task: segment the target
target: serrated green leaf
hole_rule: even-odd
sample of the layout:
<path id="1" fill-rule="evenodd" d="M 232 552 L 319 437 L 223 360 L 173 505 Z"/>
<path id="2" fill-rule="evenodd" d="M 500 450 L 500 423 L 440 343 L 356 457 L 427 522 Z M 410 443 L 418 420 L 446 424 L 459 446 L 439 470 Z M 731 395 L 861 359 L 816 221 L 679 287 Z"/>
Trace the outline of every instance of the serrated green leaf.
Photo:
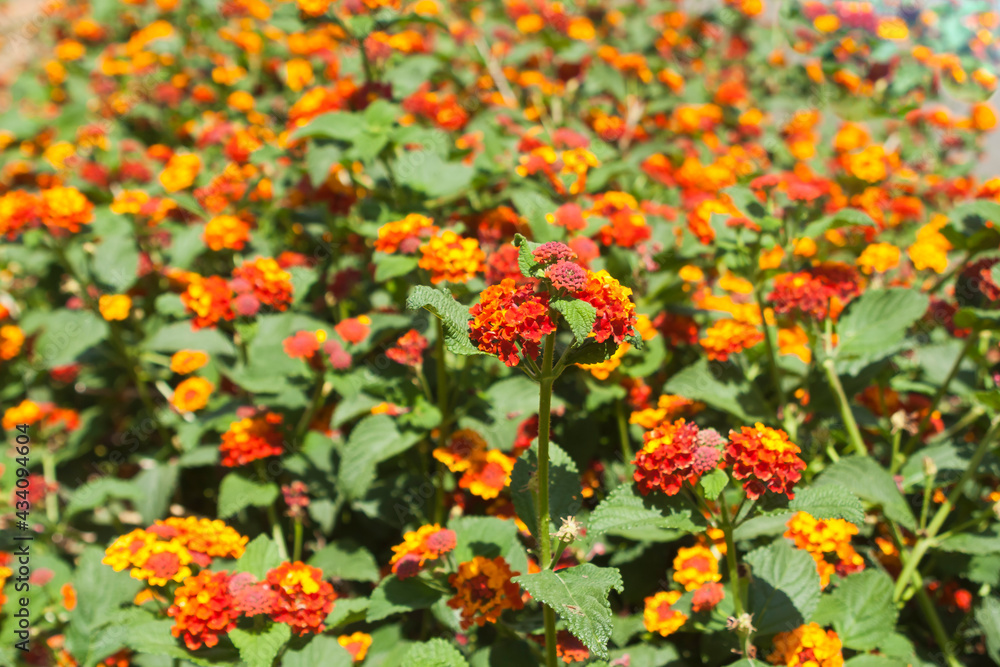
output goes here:
<path id="1" fill-rule="evenodd" d="M 982 534 L 960 533 L 948 537 L 935 545 L 937 549 L 948 552 L 982 556 L 1000 553 L 1000 536 L 998 529 L 994 528 Z"/>
<path id="2" fill-rule="evenodd" d="M 273 504 L 279 495 L 279 487 L 273 482 L 260 483 L 246 478 L 236 472 L 231 472 L 222 480 L 219 489 L 217 517 L 224 519 L 229 517 L 250 506 L 264 507 Z"/>
<path id="3" fill-rule="evenodd" d="M 518 249 L 518 265 L 521 273 L 524 277 L 531 278 L 539 278 L 543 276 L 544 272 L 540 265 L 534 258 L 533 251 L 539 244 L 530 242 L 522 234 L 515 234 L 513 243 Z"/>
<path id="4" fill-rule="evenodd" d="M 904 346 L 906 330 L 926 313 L 929 301 L 927 295 L 915 290 L 896 288 L 879 290 L 868 290 L 850 306 L 837 325 L 838 343 L 834 354 L 838 371 L 842 373 L 855 374 L 868 365 L 896 352 Z"/>
<path id="5" fill-rule="evenodd" d="M 328 628 L 333 629 L 353 623 L 365 621 L 366 615 L 370 602 L 368 598 L 338 598 L 332 610 L 325 620 L 325 624 Z"/>
<path id="6" fill-rule="evenodd" d="M 812 620 L 823 626 L 833 625 L 844 647 L 864 651 L 875 649 L 894 632 L 898 612 L 893 601 L 893 581 L 883 572 L 876 569 L 869 569 L 844 578 L 831 594 L 823 597 Z"/>
<path id="7" fill-rule="evenodd" d="M 554 443 L 550 443 L 549 494 L 550 516 L 556 530 L 560 526 L 562 518 L 574 516 L 582 509 L 582 497 L 578 471 L 576 465 L 568 454 Z M 538 509 L 535 497 L 535 486 L 532 482 L 536 478 L 537 468 L 537 440 L 529 450 L 520 456 L 515 463 L 512 473 L 510 486 L 513 503 L 517 514 L 528 527 L 530 533 L 538 539 L 539 535 L 538 518 Z M 554 526 L 549 526 L 550 533 Z"/>
<path id="8" fill-rule="evenodd" d="M 555 299 L 549 302 L 554 309 L 562 314 L 573 333 L 577 344 L 582 345 L 591 334 L 596 318 L 596 309 L 590 303 L 577 299 Z"/>
<path id="9" fill-rule="evenodd" d="M 418 258 L 411 256 L 396 254 L 387 254 L 376 251 L 373 261 L 376 268 L 374 278 L 375 282 L 382 283 L 397 277 L 405 275 L 416 269 L 419 262 Z"/>
<path id="10" fill-rule="evenodd" d="M 588 563 L 554 572 L 550 570 L 516 577 L 512 580 L 519 584 L 537 600 L 551 607 L 562 618 L 570 632 L 588 647 L 593 655 L 599 658 L 608 658 L 607 644 L 613 630 L 612 615 L 608 595 L 612 589 L 622 593 L 624 589 L 620 573 L 614 568 L 602 568 Z"/>
<path id="11" fill-rule="evenodd" d="M 485 354 L 476 347 L 469 341 L 469 310 L 458 302 L 446 288 L 436 289 L 425 286 L 416 286 L 411 291 L 407 299 L 406 305 L 408 309 L 425 308 L 442 320 L 446 335 L 446 346 L 452 353 L 463 355 Z"/>
<path id="12" fill-rule="evenodd" d="M 724 471 L 720 469 L 716 469 L 711 472 L 701 477 L 699 483 L 703 490 L 705 498 L 709 500 L 716 500 L 726 486 L 729 480 L 728 474 Z"/>
<path id="13" fill-rule="evenodd" d="M 838 485 L 849 490 L 866 502 L 881 506 L 885 516 L 899 523 L 908 529 L 916 530 L 917 522 L 908 504 L 896 485 L 891 475 L 869 457 L 854 456 L 842 459 L 825 470 L 816 480 L 815 486 Z"/>
<path id="14" fill-rule="evenodd" d="M 409 449 L 421 439 L 421 434 L 409 431 L 400 433 L 391 417 L 384 415 L 369 415 L 355 425 L 343 449 L 341 464 L 338 477 L 343 490 L 349 497 L 357 499 L 363 497 L 375 479 L 376 468 L 378 464 Z"/>
<path id="15" fill-rule="evenodd" d="M 456 647 L 444 639 L 440 638 L 434 638 L 427 642 L 414 644 L 406 655 L 405 664 L 414 667 L 468 667 L 468 663 Z"/>
<path id="16" fill-rule="evenodd" d="M 318 551 L 308 560 L 308 564 L 321 569 L 326 577 L 343 579 L 353 581 L 378 581 L 380 577 L 378 565 L 374 558 L 368 550 L 350 542 L 340 541 L 329 545 Z"/>
<path id="17" fill-rule="evenodd" d="M 272 623 L 270 627 L 260 630 L 245 630 L 237 628 L 230 631 L 228 636 L 239 651 L 242 661 L 246 663 L 248 667 L 270 667 L 281 649 L 291 637 L 291 627 L 284 623 Z"/>
<path id="18" fill-rule="evenodd" d="M 680 503 L 677 497 L 669 498 L 653 494 L 644 498 L 635 493 L 631 484 L 624 484 L 612 491 L 595 509 L 590 515 L 587 528 L 589 535 L 600 535 L 638 528 L 654 528 L 680 530 L 690 532 L 698 532 L 704 528 L 704 524 L 700 517 L 695 517 L 689 509 Z"/>
<path id="19" fill-rule="evenodd" d="M 252 574 L 259 580 L 263 580 L 266 576 L 267 572 L 281 564 L 281 560 L 278 547 L 268 535 L 259 535 L 247 545 L 243 554 L 237 561 L 234 568 L 234 572 L 248 572 Z"/>
<path id="20" fill-rule="evenodd" d="M 575 364 L 588 365 L 601 363 L 611 358 L 617 351 L 619 346 L 610 338 L 602 343 L 598 343 L 595 339 L 589 339 L 581 345 L 571 350 L 567 356 L 567 364 Z"/>
<path id="21" fill-rule="evenodd" d="M 443 595 L 442 591 L 431 587 L 425 583 L 418 577 L 413 577 L 403 580 L 398 579 L 394 574 L 385 578 L 372 593 L 367 614 L 367 621 L 371 623 L 388 617 L 394 614 L 429 608 Z"/>
<path id="22" fill-rule="evenodd" d="M 703 358 L 672 376 L 665 385 L 664 392 L 703 402 L 715 408 L 734 416 L 743 423 L 752 423 L 765 417 L 766 411 L 758 396 L 753 391 L 745 376 L 728 375 L 714 372 L 707 359 Z"/>
<path id="23" fill-rule="evenodd" d="M 457 539 L 455 548 L 450 555 L 457 562 L 471 561 L 476 555 L 488 558 L 503 557 L 513 571 L 526 571 L 527 565 L 526 556 L 518 538 L 517 525 L 512 521 L 495 517 L 473 516 L 464 516 L 451 519 L 446 526 L 455 532 Z"/>
<path id="24" fill-rule="evenodd" d="M 746 555 L 743 561 L 751 567 L 748 611 L 753 614 L 753 623 L 760 635 L 770 635 L 797 627 L 809 621 L 819 602 L 821 593 L 820 580 L 815 561 L 807 551 L 797 549 L 784 539 L 779 539 L 769 545 L 758 549 Z"/>
<path id="25" fill-rule="evenodd" d="M 793 511 L 803 511 L 818 519 L 843 519 L 860 526 L 864 520 L 864 513 L 862 504 L 859 498 L 846 488 L 836 485 L 827 485 L 806 488 L 796 491 L 795 497 L 789 504 L 789 509 Z"/>

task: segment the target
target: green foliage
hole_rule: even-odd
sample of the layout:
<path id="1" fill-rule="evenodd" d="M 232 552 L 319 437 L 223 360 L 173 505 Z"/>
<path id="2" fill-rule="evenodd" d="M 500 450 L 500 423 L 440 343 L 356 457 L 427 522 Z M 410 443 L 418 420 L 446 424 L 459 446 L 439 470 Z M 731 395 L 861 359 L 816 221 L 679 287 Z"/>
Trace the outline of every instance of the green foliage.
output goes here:
<path id="1" fill-rule="evenodd" d="M 446 345 L 448 350 L 456 354 L 467 355 L 483 354 L 469 340 L 469 327 L 468 322 L 470 318 L 467 308 L 458 303 L 446 288 L 436 290 L 426 286 L 418 285 L 412 289 L 406 303 L 408 309 L 424 308 L 439 317 L 444 325 L 446 336 Z"/>
<path id="2" fill-rule="evenodd" d="M 863 651 L 875 649 L 894 631 L 897 611 L 892 598 L 893 582 L 885 573 L 874 569 L 869 569 L 844 578 L 831 594 L 823 597 L 816 611 L 813 621 L 825 626 L 832 624 L 845 648 Z"/>
<path id="3" fill-rule="evenodd" d="M 377 464 L 407 450 L 420 440 L 421 435 L 413 432 L 401 432 L 397 429 L 393 419 L 385 415 L 372 415 L 363 419 L 355 425 L 344 448 L 339 477 L 341 487 L 346 494 L 352 498 L 363 498 L 375 478 Z"/>
<path id="4" fill-rule="evenodd" d="M 252 574 L 259 580 L 264 580 L 268 571 L 280 565 L 281 561 L 278 548 L 272 539 L 266 535 L 259 535 L 248 544 L 243 554 L 236 563 L 235 572 L 248 572 Z"/>
<path id="5" fill-rule="evenodd" d="M 859 457 L 855 456 L 843 459 L 826 469 L 816 481 L 816 485 L 835 485 L 848 490 L 863 500 L 873 505 L 880 506 L 886 517 L 911 530 L 916 528 L 916 519 L 905 499 L 900 492 L 890 474 L 869 457 Z"/>
<path id="6" fill-rule="evenodd" d="M 789 509 L 795 511 L 804 511 L 818 519 L 843 519 L 860 526 L 864 520 L 864 515 L 862 503 L 851 491 L 841 486 L 830 484 L 823 486 L 808 487 L 797 492 L 795 497 L 789 504 Z"/>
<path id="7" fill-rule="evenodd" d="M 418 577 L 414 577 L 403 580 L 399 579 L 394 575 L 390 575 L 381 581 L 372 594 L 370 604 L 367 613 L 367 621 L 371 623 L 384 619 L 395 614 L 429 608 L 442 597 L 442 592 L 436 588 L 430 586 Z"/>
<path id="8" fill-rule="evenodd" d="M 406 656 L 406 664 L 415 667 L 468 667 L 468 663 L 459 650 L 442 638 L 436 638 L 427 642 L 414 644 Z"/>
<path id="9" fill-rule="evenodd" d="M 566 452 L 554 443 L 549 443 L 550 458 L 549 467 L 549 500 L 550 516 L 554 526 L 549 528 L 547 532 L 551 532 L 560 526 L 561 519 L 574 516 L 579 513 L 582 503 L 578 471 L 576 465 Z M 537 440 L 531 448 L 516 461 L 511 476 L 511 494 L 516 512 L 528 527 L 529 531 L 537 540 L 540 534 L 538 523 L 538 506 L 536 500 L 537 484 Z"/>
<path id="10" fill-rule="evenodd" d="M 743 560 L 751 567 L 748 611 L 753 614 L 753 623 L 760 635 L 772 635 L 809 622 L 820 600 L 820 581 L 815 562 L 808 552 L 797 549 L 787 540 L 779 539 L 746 555 Z"/>
<path id="11" fill-rule="evenodd" d="M 611 590 L 624 591 L 621 576 L 616 568 L 602 568 L 587 563 L 556 572 L 547 570 L 514 578 L 535 599 L 553 608 L 563 620 L 570 632 L 586 645 L 593 655 L 603 658 L 608 656 L 607 644 L 612 632 L 612 615 L 608 597 Z"/>
<path id="12" fill-rule="evenodd" d="M 588 525 L 588 532 L 595 535 L 618 532 L 636 528 L 654 528 L 679 530 L 696 533 L 704 527 L 703 521 L 695 515 L 677 499 L 664 499 L 658 494 L 642 497 L 636 494 L 632 485 L 622 485 L 609 494 L 590 515 Z"/>
<path id="13" fill-rule="evenodd" d="M 281 623 L 272 623 L 267 627 L 260 630 L 245 630 L 237 628 L 229 632 L 230 638 L 239 651 L 241 660 L 249 667 L 270 667 L 280 651 L 290 638 L 291 630 L 289 626 Z"/>
<path id="14" fill-rule="evenodd" d="M 897 288 L 880 290 L 868 290 L 852 304 L 841 318 L 837 326 L 838 342 L 835 355 L 838 370 L 843 373 L 855 374 L 869 364 L 880 360 L 904 347 L 906 330 L 926 312 L 929 301 L 927 296 L 915 291 Z"/>
<path id="15" fill-rule="evenodd" d="M 271 482 L 261 483 L 247 478 L 236 472 L 231 472 L 223 478 L 219 488 L 218 513 L 219 518 L 227 518 L 250 506 L 265 507 L 272 504 L 278 496 L 280 491 L 277 485 Z"/>

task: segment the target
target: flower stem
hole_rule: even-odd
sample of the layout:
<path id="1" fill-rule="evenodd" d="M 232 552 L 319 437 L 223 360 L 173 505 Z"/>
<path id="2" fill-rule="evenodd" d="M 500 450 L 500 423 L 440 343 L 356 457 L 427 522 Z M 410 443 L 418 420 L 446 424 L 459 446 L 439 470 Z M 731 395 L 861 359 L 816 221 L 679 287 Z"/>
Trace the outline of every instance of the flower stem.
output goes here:
<path id="1" fill-rule="evenodd" d="M 967 483 L 975 474 L 1000 431 L 1000 417 L 996 417 L 993 421 L 989 430 L 983 437 L 963 473 L 944 502 L 937 511 L 927 527 L 925 536 L 914 546 L 912 551 L 906 559 L 903 569 L 896 583 L 893 599 L 897 603 L 901 598 L 914 573 L 918 573 L 918 565 L 928 549 L 937 543 L 936 536 L 953 508 L 957 503 Z"/>
<path id="2" fill-rule="evenodd" d="M 303 526 L 301 517 L 296 516 L 294 520 L 294 532 L 293 555 L 293 561 L 300 561 L 301 559 L 303 536 Z"/>
<path id="3" fill-rule="evenodd" d="M 733 528 L 728 509 L 724 498 L 720 498 L 719 504 L 721 509 L 722 523 L 726 545 L 726 557 L 729 574 L 731 590 L 733 598 L 735 612 L 737 616 L 745 612 L 741 594 L 738 564 L 733 534 Z"/>
<path id="4" fill-rule="evenodd" d="M 540 386 L 539 401 L 538 456 L 537 500 L 538 510 L 538 536 L 541 566 L 552 567 L 549 501 L 549 442 L 552 387 L 554 379 L 552 374 L 555 338 L 555 334 L 548 334 L 544 343 L 542 363 L 538 377 Z M 556 667 L 557 663 L 555 619 L 554 610 L 543 604 L 543 615 L 545 632 L 546 667 Z"/>
<path id="5" fill-rule="evenodd" d="M 283 560 L 288 560 L 288 556 L 287 547 L 282 527 L 273 505 L 269 505 L 267 509 L 268 519 L 272 526 L 272 536 L 277 546 L 280 558 Z"/>
<path id="6" fill-rule="evenodd" d="M 616 402 L 616 414 L 622 458 L 626 468 L 632 459 L 632 453 L 630 443 L 627 420 L 625 415 L 624 400 L 621 399 Z"/>
<path id="7" fill-rule="evenodd" d="M 49 522 L 54 525 L 58 523 L 59 519 L 59 513 L 58 496 L 49 490 L 56 481 L 55 468 L 55 461 L 52 452 L 45 450 L 42 455 L 43 465 L 43 474 L 46 487 L 45 494 L 45 502 L 46 516 Z"/>
<path id="8" fill-rule="evenodd" d="M 829 384 L 835 395 L 841 417 L 844 422 L 850 442 L 855 452 L 860 456 L 868 456 L 868 452 L 850 406 L 846 395 L 835 368 L 833 358 L 827 358 L 821 363 Z"/>
<path id="9" fill-rule="evenodd" d="M 447 442 L 450 419 L 448 413 L 448 403 L 449 405 L 446 362 L 445 334 L 442 320 L 435 317 L 436 338 L 435 345 L 437 406 L 441 416 L 441 422 L 439 426 L 439 447 L 445 447 Z M 436 475 L 435 506 L 433 514 L 435 522 L 439 522 L 443 519 L 444 509 L 444 466 L 438 461 Z"/>

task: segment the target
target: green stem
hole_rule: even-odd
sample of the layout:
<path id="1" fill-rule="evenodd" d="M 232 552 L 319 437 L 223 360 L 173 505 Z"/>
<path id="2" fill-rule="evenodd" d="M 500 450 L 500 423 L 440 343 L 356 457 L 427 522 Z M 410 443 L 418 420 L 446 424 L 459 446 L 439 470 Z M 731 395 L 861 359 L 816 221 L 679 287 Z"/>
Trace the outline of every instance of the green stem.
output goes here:
<path id="1" fill-rule="evenodd" d="M 441 416 L 441 422 L 439 428 L 439 446 L 445 447 L 447 442 L 450 419 L 448 413 L 448 393 L 446 360 L 445 335 L 442 320 L 435 318 L 436 336 L 435 346 L 436 358 L 436 374 L 437 406 Z M 444 469 L 444 465 L 438 462 L 436 480 L 434 520 L 439 523 L 443 520 L 444 508 Z"/>
<path id="2" fill-rule="evenodd" d="M 850 442 L 855 452 L 861 456 L 868 456 L 868 452 L 857 424 L 852 412 L 846 395 L 835 368 L 834 360 L 828 357 L 821 363 L 829 384 L 835 395 L 841 417 L 845 424 Z"/>
<path id="3" fill-rule="evenodd" d="M 926 528 L 930 502 L 933 492 L 933 486 L 935 478 L 935 475 L 927 474 L 925 476 L 921 512 L 919 526 L 920 530 L 922 531 Z"/>
<path id="4" fill-rule="evenodd" d="M 301 517 L 296 516 L 294 520 L 294 532 L 293 555 L 293 561 L 297 562 L 301 560 L 303 537 L 303 526 Z"/>
<path id="5" fill-rule="evenodd" d="M 549 441 L 552 387 L 554 379 L 552 374 L 555 338 L 555 334 L 549 334 L 545 340 L 539 378 L 538 476 L 537 483 L 538 525 L 538 535 L 540 555 L 540 566 L 552 567 L 549 501 Z M 555 613 L 548 605 L 543 605 L 543 615 L 545 632 L 546 667 L 556 667 L 557 663 Z"/>
<path id="6" fill-rule="evenodd" d="M 619 436 L 622 457 L 626 468 L 632 459 L 632 453 L 628 430 L 628 426 L 625 414 L 624 404 L 624 400 L 620 399 L 616 402 L 616 414 Z"/>
<path id="7" fill-rule="evenodd" d="M 741 594 L 740 581 L 737 556 L 733 534 L 733 529 L 725 499 L 720 497 L 719 502 L 722 518 L 722 528 L 724 533 L 726 545 L 726 557 L 730 580 L 731 592 L 733 598 L 735 614 L 737 617 L 745 612 Z"/>
<path id="8" fill-rule="evenodd" d="M 760 313 L 769 364 L 769 369 L 776 392 L 778 401 L 777 411 L 781 418 L 786 430 L 793 441 L 797 439 L 797 424 L 786 415 L 786 396 L 782 386 L 781 373 L 778 363 L 776 350 L 777 346 L 774 336 L 773 328 L 766 321 L 764 302 L 759 284 L 754 290 L 754 296 Z"/>
<path id="9" fill-rule="evenodd" d="M 942 384 L 935 393 L 925 414 L 921 420 L 917 429 L 910 437 L 903 448 L 903 460 L 910 455 L 918 443 L 938 406 L 958 372 L 962 361 L 979 338 L 978 333 L 974 331 L 968 335 L 965 343 L 960 351 Z M 896 473 L 894 468 L 890 473 Z"/>
<path id="10" fill-rule="evenodd" d="M 273 539 L 277 545 L 280 558 L 284 561 L 288 561 L 288 556 L 287 547 L 283 531 L 274 506 L 270 504 L 267 509 L 268 519 L 272 526 L 272 533 Z"/>
<path id="11" fill-rule="evenodd" d="M 975 474 L 980 464 L 992 445 L 1000 428 L 1000 417 L 996 417 L 993 421 L 989 430 L 980 441 L 965 470 L 942 505 L 937 511 L 927 527 L 925 536 L 917 543 L 905 563 L 894 590 L 894 601 L 899 602 L 908 583 L 917 569 L 921 560 L 929 548 L 936 544 L 936 536 L 953 508 L 957 504 L 966 484 Z"/>
<path id="12" fill-rule="evenodd" d="M 296 428 L 294 436 L 294 442 L 295 446 L 301 447 L 303 443 L 302 441 L 313 419 L 323 402 L 324 396 L 324 375 L 321 370 L 318 374 L 317 382 L 307 409 L 304 411 Z"/>

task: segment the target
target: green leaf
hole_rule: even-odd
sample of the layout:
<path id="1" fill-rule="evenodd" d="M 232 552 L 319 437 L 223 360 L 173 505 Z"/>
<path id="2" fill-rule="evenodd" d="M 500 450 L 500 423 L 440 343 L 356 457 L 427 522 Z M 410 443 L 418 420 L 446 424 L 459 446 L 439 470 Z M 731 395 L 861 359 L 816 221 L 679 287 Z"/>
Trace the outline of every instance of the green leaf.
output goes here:
<path id="1" fill-rule="evenodd" d="M 703 402 L 715 408 L 732 415 L 744 423 L 752 423 L 764 417 L 766 412 L 759 398 L 753 393 L 750 385 L 745 376 L 723 375 L 721 367 L 711 365 L 704 358 L 673 375 L 664 387 L 664 392 Z"/>
<path id="2" fill-rule="evenodd" d="M 252 574 L 259 580 L 263 580 L 266 576 L 268 571 L 280 565 L 282 561 L 278 547 L 268 535 L 257 535 L 247 546 L 243 554 L 237 561 L 234 568 L 234 572 L 248 572 Z"/>
<path id="3" fill-rule="evenodd" d="M 106 504 L 112 499 L 119 499 L 128 500 L 136 504 L 141 500 L 143 493 L 141 489 L 132 482 L 109 477 L 101 477 L 75 489 L 65 513 L 65 519 L 69 519 L 80 512 L 87 511 Z"/>
<path id="4" fill-rule="evenodd" d="M 844 647 L 862 651 L 873 650 L 893 633 L 898 612 L 893 601 L 893 581 L 881 570 L 869 569 L 859 573 L 852 574 L 841 581 L 838 587 L 829 595 L 823 597 L 812 620 L 822 626 L 833 625 Z"/>
<path id="5" fill-rule="evenodd" d="M 143 523 L 150 524 L 165 514 L 171 497 L 177 484 L 180 469 L 177 464 L 157 464 L 151 468 L 145 469 L 134 478 L 134 485 L 143 490 L 136 504 L 138 510 L 142 516 Z"/>
<path id="6" fill-rule="evenodd" d="M 704 528 L 704 523 L 700 518 L 693 516 L 691 510 L 680 503 L 678 497 L 668 498 L 658 494 L 652 494 L 644 498 L 636 495 L 632 484 L 623 484 L 610 493 L 595 509 L 590 515 L 588 525 L 588 535 L 599 535 L 618 532 L 638 528 L 652 528 L 682 530 L 689 532 L 698 532 Z"/>
<path id="7" fill-rule="evenodd" d="M 551 607 L 564 621 L 569 631 L 588 647 L 595 657 L 608 658 L 607 644 L 613 628 L 611 609 L 608 598 L 611 588 L 621 593 L 624 589 L 620 573 L 616 568 L 602 568 L 588 563 L 554 572 L 550 570 L 516 577 L 512 580 L 519 584 L 537 600 Z"/>
<path id="8" fill-rule="evenodd" d="M 362 114 L 336 111 L 332 111 L 317 116 L 306 125 L 297 129 L 290 135 L 290 139 L 313 138 L 320 138 L 335 139 L 350 142 L 361 136 L 365 129 L 366 122 Z"/>
<path id="9" fill-rule="evenodd" d="M 121 605 L 130 602 L 143 586 L 141 581 L 131 578 L 127 571 L 116 572 L 109 566 L 100 562 L 105 556 L 103 548 L 90 546 L 85 549 L 78 562 L 75 574 L 74 584 L 77 594 L 77 607 L 70 613 L 69 628 L 67 635 L 67 648 L 77 655 L 86 655 L 89 649 L 94 631 L 102 625 L 111 621 Z"/>
<path id="10" fill-rule="evenodd" d="M 445 198 L 457 195 L 469 188 L 474 174 L 474 169 L 459 162 L 446 162 L 434 152 L 422 149 L 414 151 L 404 151 L 397 159 L 395 172 L 397 183 L 423 193 L 430 198 Z"/>
<path id="11" fill-rule="evenodd" d="M 927 295 L 915 290 L 899 288 L 868 290 L 850 306 L 837 325 L 838 343 L 835 349 L 835 356 L 838 372 L 854 375 L 868 365 L 898 351 L 905 346 L 906 330 L 926 313 L 929 301 Z"/>
<path id="12" fill-rule="evenodd" d="M 450 557 L 456 562 L 464 562 L 472 560 L 476 555 L 488 558 L 504 557 L 513 572 L 526 572 L 528 567 L 526 554 L 518 537 L 517 525 L 512 521 L 494 517 L 472 516 L 462 516 L 450 520 L 447 527 L 456 533 L 457 543 Z"/>
<path id="13" fill-rule="evenodd" d="M 264 507 L 273 504 L 279 495 L 279 487 L 274 483 L 260 483 L 246 478 L 236 472 L 231 472 L 222 480 L 219 489 L 217 517 L 224 519 L 229 517 L 250 506 Z"/>
<path id="14" fill-rule="evenodd" d="M 532 233 L 532 237 L 539 243 L 560 239 L 561 230 L 547 222 L 546 215 L 556 211 L 559 205 L 546 195 L 536 190 L 525 188 L 515 188 L 507 192 L 515 208 L 522 216 L 528 220 Z"/>
<path id="15" fill-rule="evenodd" d="M 884 655 L 872 654 L 858 655 L 848 660 L 844 663 L 844 667 L 911 667 L 912 662 Z"/>
<path id="16" fill-rule="evenodd" d="M 533 251 L 539 244 L 530 242 L 522 234 L 515 234 L 513 244 L 518 247 L 518 265 L 521 273 L 524 277 L 531 278 L 539 278 L 544 275 L 544 271 L 534 257 Z"/>
<path id="17" fill-rule="evenodd" d="M 228 633 L 229 638 L 238 649 L 242 660 L 250 667 L 270 667 L 283 646 L 288 642 L 291 636 L 291 628 L 285 623 L 272 623 L 269 628 L 258 630 L 246 630 L 235 628 Z"/>
<path id="18" fill-rule="evenodd" d="M 598 343 L 595 339 L 590 339 L 578 347 L 571 350 L 567 357 L 567 364 L 580 364 L 587 365 L 601 363 L 612 357 L 617 352 L 619 345 L 612 339 L 610 338 L 602 343 Z"/>
<path id="19" fill-rule="evenodd" d="M 329 629 L 334 629 L 354 623 L 365 621 L 366 615 L 370 602 L 368 598 L 338 598 L 334 605 L 333 609 L 327 617 L 325 623 Z"/>
<path id="20" fill-rule="evenodd" d="M 286 651 L 283 655 L 281 661 L 282 667 L 316 667 L 320 665 L 324 667 L 353 667 L 353 656 L 333 637 L 325 635 L 316 635 L 304 647 L 296 651 Z"/>
<path id="21" fill-rule="evenodd" d="M 376 268 L 374 278 L 375 282 L 382 283 L 397 277 L 405 275 L 416 269 L 420 260 L 417 257 L 397 254 L 389 254 L 377 252 L 374 255 L 373 262 Z"/>
<path id="22" fill-rule="evenodd" d="M 555 299 L 549 302 L 555 310 L 561 313 L 572 331 L 578 345 L 583 344 L 591 334 L 596 318 L 596 309 L 590 303 L 577 299 Z"/>
<path id="23" fill-rule="evenodd" d="M 983 534 L 961 533 L 950 536 L 936 544 L 936 548 L 946 552 L 960 553 L 983 556 L 1000 553 L 1000 535 L 995 527 Z"/>
<path id="24" fill-rule="evenodd" d="M 443 592 L 428 585 L 418 577 L 413 577 L 403 580 L 398 579 L 394 574 L 385 578 L 372 593 L 367 614 L 367 622 L 371 623 L 388 617 L 394 614 L 429 608 L 442 597 Z"/>
<path id="25" fill-rule="evenodd" d="M 427 642 L 415 644 L 406 655 L 405 664 L 412 667 L 468 667 L 468 663 L 459 650 L 443 638 L 435 638 Z"/>
<path id="26" fill-rule="evenodd" d="M 864 501 L 874 505 L 880 505 L 886 517 L 899 523 L 908 529 L 915 530 L 917 526 L 916 520 L 908 504 L 898 488 L 892 476 L 870 457 L 852 456 L 841 460 L 826 469 L 815 481 L 815 486 L 838 485 L 852 492 Z"/>
<path id="27" fill-rule="evenodd" d="M 333 166 L 341 161 L 343 150 L 335 144 L 327 144 L 323 145 L 310 145 L 305 158 L 306 169 L 311 183 L 317 188 L 323 184 L 328 177 Z"/>
<path id="28" fill-rule="evenodd" d="M 804 511 L 818 519 L 843 519 L 860 526 L 864 520 L 864 511 L 860 499 L 844 487 L 837 485 L 827 485 L 806 488 L 796 491 L 795 497 L 789 504 L 789 509 L 793 511 Z"/>
<path id="29" fill-rule="evenodd" d="M 759 221 L 767 214 L 765 207 L 751 190 L 744 186 L 732 186 L 724 189 L 723 192 L 729 196 L 737 209 L 742 213 L 752 220 Z"/>
<path id="30" fill-rule="evenodd" d="M 575 516 L 582 507 L 582 499 L 579 473 L 575 463 L 569 455 L 554 443 L 550 443 L 549 494 L 550 516 L 555 529 L 559 529 L 562 518 Z M 538 509 L 534 493 L 537 470 L 537 440 L 531 448 L 517 459 L 512 472 L 510 485 L 512 500 L 517 514 L 527 526 L 531 534 L 538 540 L 540 533 L 538 523 Z"/>
<path id="31" fill-rule="evenodd" d="M 463 355 L 484 354 L 469 341 L 469 310 L 455 299 L 447 288 L 436 289 L 421 285 L 413 288 L 408 296 L 406 304 L 408 309 L 425 308 L 443 321 L 446 337 L 446 347 L 453 353 Z"/>
<path id="32" fill-rule="evenodd" d="M 216 329 L 207 329 L 193 330 L 190 321 L 183 321 L 164 326 L 143 343 L 142 348 L 150 351 L 173 352 L 184 349 L 200 350 L 213 355 L 218 354 L 230 356 L 234 356 L 236 352 L 235 345 Z"/>
<path id="33" fill-rule="evenodd" d="M 92 274 L 99 284 L 117 293 L 123 293 L 136 282 L 139 262 L 139 253 L 135 242 L 136 234 L 129 220 L 112 212 L 108 209 L 99 209 L 96 213 L 92 231 L 102 238 L 94 252 L 92 264 Z"/>
<path id="34" fill-rule="evenodd" d="M 308 564 L 321 569 L 327 578 L 337 578 L 354 581 L 367 581 L 374 582 L 380 580 L 380 575 L 378 565 L 371 553 L 355 544 L 343 541 L 329 545 L 318 551 L 309 559 Z"/>
<path id="35" fill-rule="evenodd" d="M 705 498 L 709 500 L 715 500 L 725 488 L 729 481 L 729 477 L 727 473 L 720 469 L 716 469 L 700 478 L 699 482 L 704 492 Z"/>
<path id="36" fill-rule="evenodd" d="M 796 627 L 808 622 L 816 608 L 821 596 L 820 580 L 815 561 L 807 551 L 797 549 L 785 539 L 779 539 L 769 545 L 747 554 L 743 561 L 751 566 L 748 611 L 753 614 L 753 623 L 760 635 L 770 635 Z"/>
<path id="37" fill-rule="evenodd" d="M 984 597 L 974 616 L 985 636 L 987 651 L 994 663 L 1000 664 L 1000 599 L 994 596 Z"/>
<path id="38" fill-rule="evenodd" d="M 413 432 L 399 432 L 392 418 L 386 415 L 369 415 L 355 425 L 343 449 L 339 477 L 341 487 L 348 496 L 355 499 L 364 497 L 374 480 L 378 463 L 393 457 L 415 445 L 421 438 L 421 434 Z"/>
<path id="39" fill-rule="evenodd" d="M 107 322 L 89 310 L 75 310 L 61 309 L 52 312 L 45 320 L 44 329 L 33 346 L 34 360 L 45 368 L 51 368 L 72 363 L 86 350 L 107 338 L 109 330 Z"/>
<path id="40" fill-rule="evenodd" d="M 963 328 L 969 328 L 995 330 L 1000 328 L 1000 310 L 993 310 L 989 309 L 965 307 L 958 310 L 955 314 L 953 319 L 955 326 Z"/>

